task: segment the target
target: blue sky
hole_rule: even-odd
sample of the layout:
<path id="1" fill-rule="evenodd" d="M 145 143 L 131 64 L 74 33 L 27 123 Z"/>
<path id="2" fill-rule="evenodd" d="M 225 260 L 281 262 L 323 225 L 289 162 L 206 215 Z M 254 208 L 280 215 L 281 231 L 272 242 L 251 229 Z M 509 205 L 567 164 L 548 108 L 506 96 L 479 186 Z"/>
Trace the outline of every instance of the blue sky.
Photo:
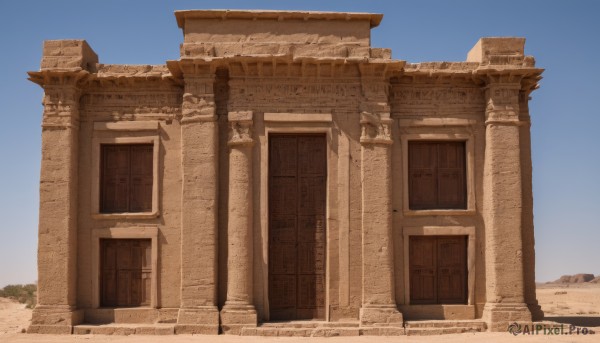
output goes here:
<path id="1" fill-rule="evenodd" d="M 546 68 L 540 89 L 533 93 L 531 102 L 536 244 L 538 282 L 552 280 L 563 274 L 584 272 L 600 274 L 600 161 L 599 144 L 600 111 L 596 101 L 600 96 L 600 69 L 596 66 L 600 50 L 600 19 L 600 2 L 594 1 L 413 1 L 181 1 L 127 1 L 107 0 L 100 2 L 70 1 L 37 1 L 22 0 L 0 2 L 0 61 L 3 68 L 0 79 L 0 113 L 2 121 L 0 140 L 0 286 L 36 281 L 36 263 L 42 91 L 40 87 L 26 80 L 26 71 L 39 69 L 43 39 L 85 38 L 99 55 L 101 63 L 128 64 L 162 64 L 178 57 L 182 34 L 172 12 L 177 9 L 278 9 L 375 12 L 385 14 L 381 25 L 372 31 L 372 46 L 392 48 L 394 58 L 411 62 L 434 61 L 461 61 L 481 36 L 521 36 L 527 38 L 526 54 L 534 55 L 539 67 Z"/>

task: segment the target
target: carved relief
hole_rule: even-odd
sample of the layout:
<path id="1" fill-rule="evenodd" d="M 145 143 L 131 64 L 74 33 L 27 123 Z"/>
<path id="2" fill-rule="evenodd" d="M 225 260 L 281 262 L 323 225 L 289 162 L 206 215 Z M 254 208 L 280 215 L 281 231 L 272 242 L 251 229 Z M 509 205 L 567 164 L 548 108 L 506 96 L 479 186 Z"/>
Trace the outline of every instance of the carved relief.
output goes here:
<path id="1" fill-rule="evenodd" d="M 350 83 L 299 83 L 297 79 L 293 83 L 277 82 L 265 82 L 244 84 L 234 88 L 232 86 L 232 95 L 242 97 L 266 95 L 273 97 L 305 96 L 309 97 L 334 97 L 338 96 L 342 97 L 354 94 L 360 94 L 361 88 L 360 84 L 356 82 Z"/>
<path id="2" fill-rule="evenodd" d="M 479 88 L 465 87 L 439 87 L 405 88 L 403 87 L 394 89 L 394 102 L 400 106 L 413 105 L 472 105 L 481 106 L 485 103 L 483 91 Z"/>
<path id="3" fill-rule="evenodd" d="M 50 86 L 46 87 L 43 102 L 44 109 L 42 126 L 45 128 L 52 127 L 63 128 L 67 127 L 78 126 L 79 118 L 79 105 L 80 91 L 77 87 L 69 85 L 63 86 Z"/>
<path id="4" fill-rule="evenodd" d="M 392 144 L 391 129 L 392 119 L 389 118 L 389 114 L 382 115 L 378 115 L 367 112 L 362 112 L 360 121 L 361 127 L 361 133 L 360 142 L 363 144 Z"/>
<path id="5" fill-rule="evenodd" d="M 229 112 L 228 119 L 230 123 L 229 138 L 228 145 L 253 145 L 252 130 L 252 123 L 253 125 L 252 117 L 253 113 L 250 111 L 242 111 L 238 112 Z"/>
<path id="6" fill-rule="evenodd" d="M 201 78 L 193 77 L 191 78 L 186 78 L 185 93 L 183 94 L 182 111 L 182 122 L 186 122 L 200 120 L 215 120 L 216 116 L 216 106 L 214 100 L 213 85 L 214 81 L 214 77 L 203 77 Z"/>
<path id="7" fill-rule="evenodd" d="M 494 122 L 515 123 L 519 123 L 519 104 L 520 84 L 496 84 L 492 83 L 488 87 L 486 94 L 487 98 L 486 115 L 486 122 L 489 123 Z"/>

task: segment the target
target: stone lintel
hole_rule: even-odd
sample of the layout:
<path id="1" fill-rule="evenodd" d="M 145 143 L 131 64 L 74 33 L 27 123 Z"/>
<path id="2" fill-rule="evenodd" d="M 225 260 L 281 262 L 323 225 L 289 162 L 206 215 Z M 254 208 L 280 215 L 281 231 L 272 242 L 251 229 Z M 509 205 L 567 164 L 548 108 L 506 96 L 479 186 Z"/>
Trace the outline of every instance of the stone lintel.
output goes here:
<path id="1" fill-rule="evenodd" d="M 94 122 L 94 131 L 134 131 L 132 132 L 141 131 L 157 131 L 159 128 L 159 121 L 119 121 L 117 122 Z"/>
<path id="2" fill-rule="evenodd" d="M 319 122 L 328 123 L 332 122 L 332 113 L 264 113 L 264 121 L 267 122 Z"/>

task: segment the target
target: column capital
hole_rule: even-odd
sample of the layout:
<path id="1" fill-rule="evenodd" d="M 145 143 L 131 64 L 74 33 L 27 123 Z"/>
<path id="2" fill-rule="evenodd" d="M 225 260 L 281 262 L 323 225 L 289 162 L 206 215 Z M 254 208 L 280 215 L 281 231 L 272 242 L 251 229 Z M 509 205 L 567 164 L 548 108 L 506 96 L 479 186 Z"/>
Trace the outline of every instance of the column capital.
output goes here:
<path id="1" fill-rule="evenodd" d="M 379 144 L 390 145 L 393 143 L 391 135 L 391 126 L 393 121 L 388 113 L 375 114 L 363 111 L 360 118 L 361 132 L 360 143 L 364 145 L 367 144 Z"/>
<path id="2" fill-rule="evenodd" d="M 80 70 L 74 71 L 65 71 L 43 70 L 38 72 L 29 72 L 29 80 L 40 85 L 44 90 L 44 96 L 42 101 L 43 109 L 42 127 L 45 129 L 55 129 L 78 128 L 79 124 L 79 101 L 82 94 L 82 87 L 90 72 Z"/>
<path id="3" fill-rule="evenodd" d="M 519 117 L 520 107 L 520 100 L 521 86 L 520 82 L 499 82 L 496 80 L 490 80 L 485 88 L 486 104 L 486 111 L 485 113 L 486 125 L 520 125 L 522 124 Z"/>
<path id="4" fill-rule="evenodd" d="M 228 145 L 233 146 L 253 145 L 254 142 L 252 136 L 253 115 L 253 111 L 238 111 L 234 112 L 228 112 L 228 119 L 230 126 Z"/>
<path id="5" fill-rule="evenodd" d="M 198 122 L 217 121 L 216 111 L 216 107 L 214 99 L 214 91 L 215 73 L 205 73 L 203 74 L 184 74 L 184 91 L 182 105 L 182 116 L 181 123 L 184 124 Z"/>

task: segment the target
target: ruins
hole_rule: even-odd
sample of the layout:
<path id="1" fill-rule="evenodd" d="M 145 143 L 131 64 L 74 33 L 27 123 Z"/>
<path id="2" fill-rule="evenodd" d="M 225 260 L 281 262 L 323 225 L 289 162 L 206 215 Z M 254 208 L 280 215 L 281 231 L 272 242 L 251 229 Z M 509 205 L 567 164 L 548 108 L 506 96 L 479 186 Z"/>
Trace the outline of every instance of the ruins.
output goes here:
<path id="1" fill-rule="evenodd" d="M 461 62 L 408 62 L 393 58 L 390 49 L 371 47 L 371 30 L 381 22 L 382 14 L 287 11 L 189 10 L 174 12 L 183 35 L 179 58 L 160 65 L 104 65 L 85 40 L 45 40 L 40 71 L 29 72 L 30 80 L 44 88 L 38 260 L 39 270 L 38 301 L 28 333 L 99 333 L 281 335 L 400 335 L 432 326 L 442 332 L 505 331 L 510 322 L 529 323 L 544 317 L 536 300 L 529 100 L 544 72 L 524 52 L 525 38 L 501 37 L 481 38 Z"/>

